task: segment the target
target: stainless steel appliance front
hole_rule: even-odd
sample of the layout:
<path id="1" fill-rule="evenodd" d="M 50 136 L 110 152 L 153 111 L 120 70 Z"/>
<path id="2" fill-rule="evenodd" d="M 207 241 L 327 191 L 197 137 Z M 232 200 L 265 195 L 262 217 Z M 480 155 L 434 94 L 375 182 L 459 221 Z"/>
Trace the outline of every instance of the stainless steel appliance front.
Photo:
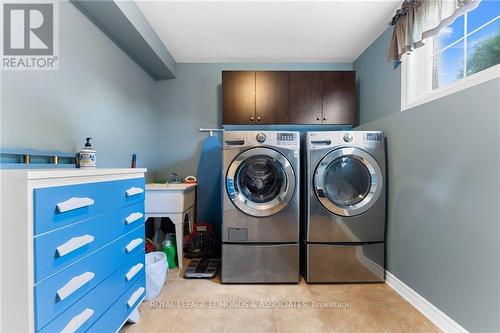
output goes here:
<path id="1" fill-rule="evenodd" d="M 235 206 L 248 215 L 256 217 L 265 217 L 273 215 L 281 211 L 287 206 L 294 194 L 295 188 L 295 177 L 293 168 L 285 156 L 273 149 L 269 148 L 252 148 L 243 152 L 236 157 L 230 165 L 226 177 L 226 188 L 229 196 Z"/>
<path id="2" fill-rule="evenodd" d="M 305 174 L 307 178 L 304 183 L 305 196 L 304 201 L 304 234 L 306 267 L 305 268 L 307 282 L 354 282 L 383 281 L 383 274 L 372 274 L 363 267 L 367 266 L 378 272 L 377 267 L 384 267 L 383 253 L 385 237 L 386 209 L 386 193 L 385 144 L 382 132 L 374 131 L 340 131 L 336 132 L 309 132 L 306 136 Z M 383 256 L 364 256 L 360 254 L 374 251 Z"/>
<path id="3" fill-rule="evenodd" d="M 360 244 L 313 244 L 305 244 L 307 253 L 306 264 L 306 273 L 307 281 L 312 283 L 351 282 L 378 282 L 384 280 L 384 270 L 385 264 L 384 247 L 384 243 Z"/>
<path id="4" fill-rule="evenodd" d="M 298 282 L 299 203 L 299 180 L 300 136 L 298 132 L 256 131 L 228 131 L 223 134 L 223 234 L 222 273 L 221 278 L 222 282 L 270 282 L 269 276 L 282 277 L 277 279 L 273 278 L 271 282 Z M 284 269 L 279 273 L 279 264 L 270 265 L 256 271 L 252 278 L 244 278 L 237 271 L 246 272 L 245 266 L 252 264 L 246 257 L 250 254 L 262 253 L 286 263 L 297 263 L 296 276 L 290 278 L 289 270 Z M 297 255 L 294 251 L 284 251 L 281 246 L 297 247 Z M 265 250 L 255 252 L 250 246 L 256 246 Z"/>
<path id="5" fill-rule="evenodd" d="M 237 244 L 223 244 L 223 256 L 221 280 L 225 283 L 299 283 L 299 243 L 293 244 L 277 244 L 257 245 L 249 244 L 245 245 Z"/>
<path id="6" fill-rule="evenodd" d="M 339 148 L 330 152 L 318 163 L 314 176 L 314 187 L 317 198 L 326 209 L 335 214 L 341 216 L 350 216 L 359 215 L 369 210 L 377 201 L 382 191 L 383 185 L 382 171 L 374 158 L 363 150 L 356 148 Z"/>
<path id="7" fill-rule="evenodd" d="M 305 239 L 309 242 L 383 242 L 385 237 L 385 192 L 385 146 L 381 132 L 363 132 L 359 131 L 343 132 L 308 132 L 306 138 L 306 174 L 307 178 L 305 186 L 306 195 L 305 216 L 306 228 Z M 368 133 L 378 133 L 380 140 L 374 141 L 366 139 Z M 344 141 L 345 133 L 349 133 L 352 139 L 348 142 Z"/>

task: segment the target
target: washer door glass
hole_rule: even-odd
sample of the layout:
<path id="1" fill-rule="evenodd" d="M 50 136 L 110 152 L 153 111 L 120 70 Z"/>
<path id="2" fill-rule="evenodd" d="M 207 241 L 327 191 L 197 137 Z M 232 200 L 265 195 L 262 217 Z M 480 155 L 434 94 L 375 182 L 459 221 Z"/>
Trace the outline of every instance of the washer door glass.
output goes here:
<path id="1" fill-rule="evenodd" d="M 238 155 L 228 168 L 226 179 L 226 187 L 229 197 L 238 209 L 249 215 L 257 217 L 264 217 L 273 215 L 284 209 L 288 204 L 293 196 L 295 189 L 295 173 L 290 163 L 285 156 L 273 149 L 257 147 L 247 150 Z"/>
<path id="2" fill-rule="evenodd" d="M 282 165 L 274 159 L 265 155 L 259 155 L 250 158 L 244 161 L 239 168 L 237 172 L 237 185 L 243 195 L 254 203 L 266 203 L 272 201 L 279 195 L 283 185 L 286 185 L 286 175 Z"/>
<path id="3" fill-rule="evenodd" d="M 325 179 L 324 192 L 327 198 L 336 205 L 343 207 L 354 205 L 364 200 L 370 191 L 371 185 L 371 177 L 368 168 L 362 163 L 356 159 L 351 157 L 339 157 L 332 161 L 326 170 L 324 178 Z"/>
<path id="4" fill-rule="evenodd" d="M 375 159 L 368 153 L 358 148 L 340 148 L 327 154 L 317 165 L 314 176 L 314 187 L 317 198 L 326 209 L 335 214 L 342 216 L 352 216 L 362 214 L 371 208 L 378 199 L 382 191 L 383 185 L 383 178 L 381 169 Z"/>

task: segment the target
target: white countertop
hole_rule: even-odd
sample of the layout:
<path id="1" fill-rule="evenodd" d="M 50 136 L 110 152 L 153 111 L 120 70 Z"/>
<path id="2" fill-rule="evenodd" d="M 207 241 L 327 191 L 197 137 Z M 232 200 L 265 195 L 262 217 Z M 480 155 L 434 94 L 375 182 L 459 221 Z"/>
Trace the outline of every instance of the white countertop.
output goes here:
<path id="1" fill-rule="evenodd" d="M 196 183 L 192 184 L 185 183 L 179 184 L 175 183 L 169 184 L 171 183 L 148 183 L 150 184 L 146 184 L 146 191 L 185 191 L 196 187 L 197 185 Z"/>
<path id="2" fill-rule="evenodd" d="M 134 173 L 141 174 L 148 172 L 146 168 L 99 168 L 91 169 L 69 168 L 55 168 L 53 169 L 1 169 L 1 174 L 15 174 L 22 175 L 28 179 L 39 179 L 58 178 L 75 177 L 96 176 L 111 175 L 130 174 Z"/>

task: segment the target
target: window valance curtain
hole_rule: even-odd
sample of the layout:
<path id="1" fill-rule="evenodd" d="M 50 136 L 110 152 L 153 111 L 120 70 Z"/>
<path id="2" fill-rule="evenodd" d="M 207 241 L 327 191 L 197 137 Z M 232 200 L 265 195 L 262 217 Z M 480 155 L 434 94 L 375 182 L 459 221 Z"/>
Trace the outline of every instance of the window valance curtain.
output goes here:
<path id="1" fill-rule="evenodd" d="M 403 54 L 408 53 L 421 46 L 424 45 L 423 40 L 429 37 L 436 35 L 440 29 L 452 23 L 458 17 L 464 13 L 477 7 L 481 0 L 404 0 L 402 5 L 393 18 L 391 23 L 394 27 L 393 33 L 388 52 L 388 60 L 391 62 L 400 62 Z"/>

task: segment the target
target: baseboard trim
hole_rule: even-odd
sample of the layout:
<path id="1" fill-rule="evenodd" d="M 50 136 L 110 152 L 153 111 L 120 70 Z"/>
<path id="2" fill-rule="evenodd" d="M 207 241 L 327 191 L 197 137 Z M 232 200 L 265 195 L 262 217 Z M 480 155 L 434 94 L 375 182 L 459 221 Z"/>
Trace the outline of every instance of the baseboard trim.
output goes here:
<path id="1" fill-rule="evenodd" d="M 386 283 L 396 292 L 407 301 L 444 332 L 449 332 L 468 333 L 468 331 L 420 295 L 400 280 L 390 272 L 386 271 Z"/>

